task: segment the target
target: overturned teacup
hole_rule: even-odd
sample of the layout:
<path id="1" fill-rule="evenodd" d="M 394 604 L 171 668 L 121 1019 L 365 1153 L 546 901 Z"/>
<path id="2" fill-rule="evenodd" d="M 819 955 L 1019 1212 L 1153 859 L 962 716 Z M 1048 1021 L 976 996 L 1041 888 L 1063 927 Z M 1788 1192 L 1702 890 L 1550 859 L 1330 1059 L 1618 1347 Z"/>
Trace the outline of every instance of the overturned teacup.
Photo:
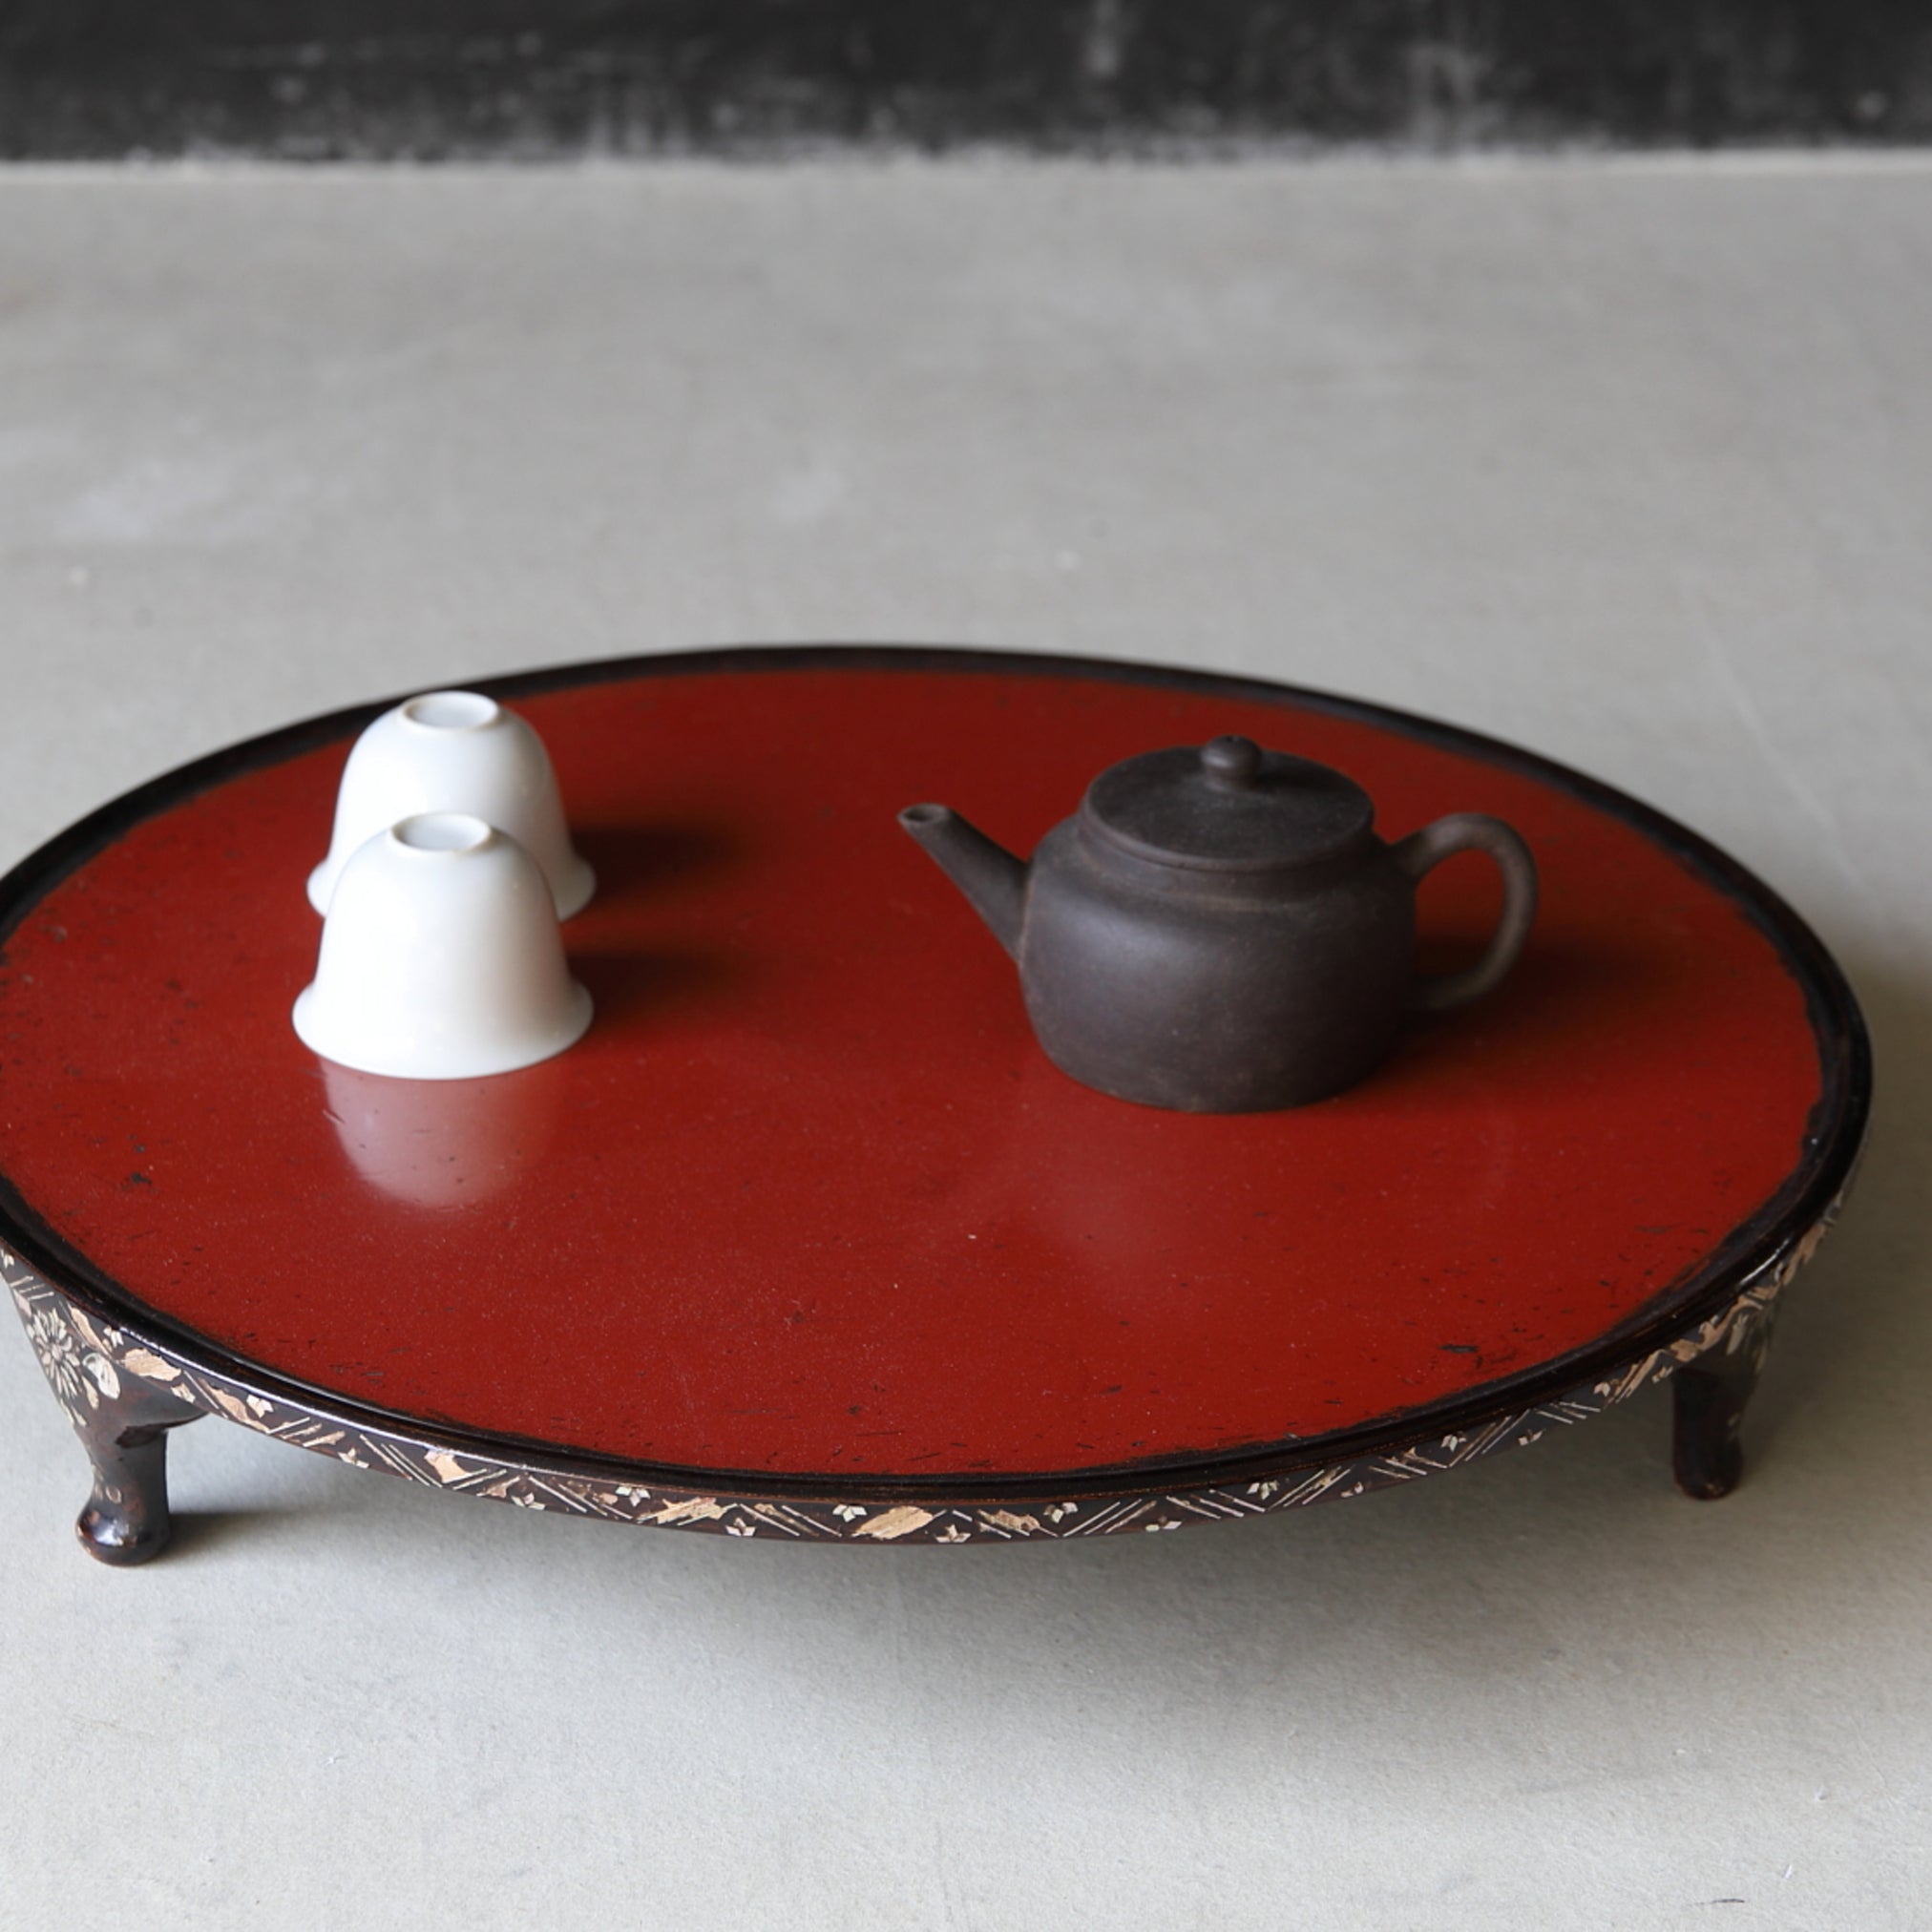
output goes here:
<path id="1" fill-rule="evenodd" d="M 595 887 L 594 873 L 572 846 L 553 768 L 539 736 L 527 722 L 479 692 L 439 691 L 414 696 L 377 718 L 358 738 L 341 780 L 329 852 L 308 877 L 308 898 L 317 911 L 326 913 L 339 877 L 350 855 L 370 838 L 406 817 L 426 813 L 472 814 L 514 838 L 537 864 L 549 884 L 558 918 L 568 918 L 587 903 Z"/>
<path id="2" fill-rule="evenodd" d="M 578 1040 L 591 1020 L 591 998 L 568 974 L 552 892 L 535 860 L 514 838 L 472 815 L 438 811 L 408 817 L 362 844 L 340 870 L 326 920 L 314 980 L 294 1002 L 294 1030 L 322 1058 L 367 1072 L 408 1079 L 456 1080 L 503 1073 L 548 1058 Z"/>

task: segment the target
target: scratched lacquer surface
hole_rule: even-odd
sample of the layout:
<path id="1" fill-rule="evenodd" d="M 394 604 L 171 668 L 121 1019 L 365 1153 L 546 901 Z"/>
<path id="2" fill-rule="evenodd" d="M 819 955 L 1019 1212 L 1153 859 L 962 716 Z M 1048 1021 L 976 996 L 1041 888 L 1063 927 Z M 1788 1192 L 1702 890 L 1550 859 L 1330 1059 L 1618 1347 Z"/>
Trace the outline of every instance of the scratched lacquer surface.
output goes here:
<path id="1" fill-rule="evenodd" d="M 302 883 L 323 848 L 347 740 L 227 780 L 133 827 L 56 886 L 10 937 L 0 968 L 0 1166 L 29 1208 L 138 1304 L 278 1375 L 405 1416 L 653 1463 L 804 1477 L 1066 1472 L 1235 1450 L 1351 1427 L 1539 1367 L 1636 1317 L 1764 1205 L 1796 1167 L 1821 1075 L 1802 997 L 1773 945 L 1726 894 L 1640 830 L 1539 776 L 1319 708 L 1053 673 L 848 667 L 632 676 L 516 700 L 546 738 L 600 892 L 565 934 L 598 1018 L 578 1049 L 524 1073 L 450 1085 L 378 1082 L 320 1063 L 287 1025 L 319 935 Z M 1544 871 L 1544 907 L 1522 967 L 1491 1000 L 1417 1028 L 1387 1069 L 1357 1090 L 1304 1111 L 1230 1119 L 1172 1116 L 1107 1102 L 1060 1077 L 1031 1042 L 1012 965 L 892 818 L 905 802 L 942 799 L 1022 850 L 1075 804 L 1088 776 L 1121 755 L 1228 731 L 1335 764 L 1368 787 L 1389 837 L 1451 809 L 1496 811 L 1525 832 Z M 1496 901 L 1480 860 L 1458 860 L 1425 889 L 1425 943 L 1444 960 L 1478 944 Z"/>

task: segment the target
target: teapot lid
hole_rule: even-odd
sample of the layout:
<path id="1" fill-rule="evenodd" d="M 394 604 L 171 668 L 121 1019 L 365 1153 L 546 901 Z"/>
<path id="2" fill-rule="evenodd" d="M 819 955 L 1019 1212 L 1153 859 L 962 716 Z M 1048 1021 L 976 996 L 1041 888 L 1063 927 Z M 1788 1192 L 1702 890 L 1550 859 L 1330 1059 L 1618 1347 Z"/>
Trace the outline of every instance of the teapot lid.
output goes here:
<path id="1" fill-rule="evenodd" d="M 1362 837 L 1373 823 L 1374 804 L 1360 787 L 1340 773 L 1309 760 L 1263 748 L 1243 736 L 1221 736 L 1199 747 L 1182 746 L 1142 754 L 1111 766 L 1093 780 L 1082 804 L 1081 818 L 1106 841 L 1143 859 L 1196 870 L 1228 872 L 1279 871 L 1318 862 Z"/>

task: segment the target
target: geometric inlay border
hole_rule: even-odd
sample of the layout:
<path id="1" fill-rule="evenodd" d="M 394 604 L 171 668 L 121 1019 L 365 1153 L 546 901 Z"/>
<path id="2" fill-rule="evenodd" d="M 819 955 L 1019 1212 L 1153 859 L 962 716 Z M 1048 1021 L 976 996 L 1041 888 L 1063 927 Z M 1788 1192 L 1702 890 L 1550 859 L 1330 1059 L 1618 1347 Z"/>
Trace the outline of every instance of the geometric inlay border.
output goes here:
<path id="1" fill-rule="evenodd" d="M 1322 1466 L 1288 1466 L 1278 1475 L 1165 1487 L 1143 1494 L 1082 1494 L 1078 1476 L 1067 1477 L 1068 1496 L 1041 1502 L 919 1501 L 899 1484 L 892 1495 L 781 1500 L 727 1486 L 688 1487 L 612 1479 L 531 1451 L 483 1453 L 337 1414 L 323 1397 L 267 1396 L 240 1377 L 211 1370 L 130 1323 L 111 1324 L 94 1316 L 0 1243 L 0 1283 L 10 1289 L 49 1384 L 77 1427 L 129 1378 L 280 1441 L 441 1490 L 643 1526 L 802 1541 L 880 1544 L 1067 1539 L 1238 1520 L 1356 1497 L 1454 1469 L 1586 1421 L 1709 1352 L 1745 1353 L 1761 1361 L 1780 1292 L 1811 1254 L 1837 1213 L 1837 1202 L 1810 1230 L 1746 1281 L 1724 1309 L 1611 1373 L 1536 1405 L 1497 1415 L 1476 1425 Z"/>

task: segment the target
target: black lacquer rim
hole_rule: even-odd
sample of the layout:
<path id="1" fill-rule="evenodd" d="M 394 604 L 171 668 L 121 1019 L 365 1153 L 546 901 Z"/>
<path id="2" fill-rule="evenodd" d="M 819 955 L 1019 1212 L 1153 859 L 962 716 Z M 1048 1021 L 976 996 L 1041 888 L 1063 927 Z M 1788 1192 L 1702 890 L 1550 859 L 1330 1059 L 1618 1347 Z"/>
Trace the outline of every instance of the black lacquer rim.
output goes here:
<path id="1" fill-rule="evenodd" d="M 60 1292 L 97 1318 L 140 1332 L 184 1361 L 283 1404 L 389 1436 L 592 1480 L 781 1501 L 858 1499 L 954 1506 L 1141 1495 L 1166 1482 L 1191 1490 L 1233 1485 L 1374 1456 L 1439 1433 L 1470 1432 L 1616 1371 L 1693 1330 L 1774 1269 L 1829 1213 L 1850 1182 L 1870 1113 L 1871 1054 L 1863 1018 L 1840 968 L 1807 924 L 1769 886 L 1703 837 L 1618 789 L 1554 761 L 1471 730 L 1377 704 L 1266 681 L 1163 665 L 965 647 L 802 644 L 715 648 L 590 661 L 466 683 L 502 701 L 588 683 L 676 675 L 809 669 L 1012 673 L 1126 682 L 1330 714 L 1471 756 L 1562 790 L 1632 827 L 1723 893 L 1764 934 L 1803 992 L 1820 1060 L 1821 1088 L 1796 1166 L 1778 1189 L 1717 1246 L 1704 1263 L 1591 1344 L 1515 1376 L 1328 1435 L 1285 1438 L 1233 1455 L 1167 1456 L 1095 1468 L 964 1479 L 792 1475 L 632 1462 L 558 1444 L 369 1406 L 262 1367 L 148 1309 L 49 1228 L 0 1174 L 0 1237 Z M 52 887 L 138 823 L 236 777 L 348 737 L 411 693 L 403 693 L 302 722 L 225 748 L 150 780 L 85 816 L 0 876 L 0 944 Z"/>

